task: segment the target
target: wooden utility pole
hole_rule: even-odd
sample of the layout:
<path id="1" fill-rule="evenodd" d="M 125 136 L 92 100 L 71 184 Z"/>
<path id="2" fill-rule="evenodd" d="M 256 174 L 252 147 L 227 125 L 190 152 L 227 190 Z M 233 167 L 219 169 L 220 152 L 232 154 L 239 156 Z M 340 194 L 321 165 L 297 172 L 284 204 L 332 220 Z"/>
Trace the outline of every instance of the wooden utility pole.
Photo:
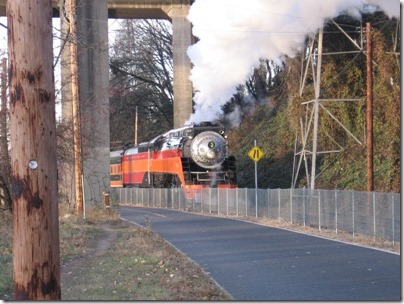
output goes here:
<path id="1" fill-rule="evenodd" d="M 56 142 L 55 95 L 53 67 L 52 3 L 48 0 L 15 0 L 7 2 L 9 75 L 10 83 L 10 116 L 11 174 L 13 194 L 13 244 L 14 300 L 61 300 L 60 278 L 59 230 L 58 217 Z"/>
<path id="2" fill-rule="evenodd" d="M 76 205 L 76 211 L 78 215 L 83 214 L 83 199 L 82 168 L 81 128 L 80 114 L 79 95 L 78 72 L 78 63 L 77 40 L 76 13 L 76 0 L 70 0 L 69 3 L 70 35 L 70 57 L 71 71 L 72 99 L 73 131 L 73 138 L 75 170 L 75 183 Z"/>
<path id="3" fill-rule="evenodd" d="M 367 168 L 368 184 L 367 191 L 374 191 L 374 179 L 373 156 L 373 84 L 372 61 L 372 44 L 371 23 L 366 23 L 367 41 L 366 49 L 367 59 L 367 96 L 366 119 L 366 131 L 367 153 Z"/>

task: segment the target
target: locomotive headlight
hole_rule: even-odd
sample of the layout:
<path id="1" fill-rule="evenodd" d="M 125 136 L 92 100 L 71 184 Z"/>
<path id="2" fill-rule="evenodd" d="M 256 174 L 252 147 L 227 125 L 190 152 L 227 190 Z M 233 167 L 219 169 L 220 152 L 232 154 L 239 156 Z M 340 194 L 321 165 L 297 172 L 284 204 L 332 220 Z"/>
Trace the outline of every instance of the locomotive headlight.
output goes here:
<path id="1" fill-rule="evenodd" d="M 195 136 L 191 143 L 190 148 L 191 157 L 196 164 L 203 168 L 212 169 L 220 166 L 225 159 L 227 154 L 227 145 L 225 140 L 222 135 L 216 132 L 212 131 L 204 131 Z"/>

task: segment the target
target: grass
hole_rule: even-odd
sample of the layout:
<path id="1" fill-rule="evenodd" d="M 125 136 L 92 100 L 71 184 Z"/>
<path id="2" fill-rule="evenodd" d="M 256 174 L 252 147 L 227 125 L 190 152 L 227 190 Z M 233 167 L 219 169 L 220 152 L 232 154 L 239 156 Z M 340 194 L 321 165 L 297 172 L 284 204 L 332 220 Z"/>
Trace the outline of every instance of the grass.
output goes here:
<path id="1" fill-rule="evenodd" d="M 137 227 L 118 220 L 109 222 L 109 227 L 118 232 L 117 237 L 105 253 L 100 256 L 96 256 L 87 263 L 83 265 L 77 278 L 62 290 L 62 300 L 225 300 L 231 298 L 217 287 L 203 271 L 187 258 L 179 253 L 161 238 L 149 230 Z"/>
<path id="2" fill-rule="evenodd" d="M 96 225 L 95 225 L 93 220 L 85 220 L 81 217 L 74 216 L 74 215 L 69 214 L 60 218 L 59 225 L 60 248 L 61 254 L 61 262 L 63 262 L 76 257 L 85 255 L 91 248 L 95 239 L 100 231 L 100 228 Z"/>
<path id="3" fill-rule="evenodd" d="M 0 214 L 1 221 L 0 228 L 0 299 L 7 300 L 11 300 L 13 287 L 12 282 L 13 278 L 12 273 L 12 232 L 10 228 L 11 226 L 11 216 L 5 212 Z"/>
<path id="4" fill-rule="evenodd" d="M 161 238 L 148 229 L 135 226 L 118 219 L 116 214 L 106 216 L 102 211 L 92 211 L 86 219 L 72 215 L 61 216 L 59 222 L 62 283 L 62 300 L 202 300 L 228 300 L 232 298 L 217 286 L 204 271 L 185 256 L 178 252 Z M 13 281 L 12 276 L 12 248 L 11 221 L 1 223 L 0 248 L 0 299 L 7 300 L 12 300 Z"/>

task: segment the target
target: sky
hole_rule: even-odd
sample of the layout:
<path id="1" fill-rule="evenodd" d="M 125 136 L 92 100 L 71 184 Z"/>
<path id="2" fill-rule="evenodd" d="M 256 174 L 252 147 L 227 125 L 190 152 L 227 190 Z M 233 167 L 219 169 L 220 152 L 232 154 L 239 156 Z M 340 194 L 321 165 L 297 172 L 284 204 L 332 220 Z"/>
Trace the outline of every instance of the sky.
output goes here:
<path id="1" fill-rule="evenodd" d="M 221 107 L 235 94 L 237 85 L 245 82 L 252 70 L 258 63 L 260 58 L 266 58 L 280 63 L 285 56 L 293 57 L 302 46 L 306 35 L 316 32 L 324 23 L 327 18 L 335 17 L 342 13 L 346 13 L 359 18 L 362 11 L 384 10 L 389 17 L 400 17 L 400 0 L 254 0 L 195 0 L 190 10 L 188 17 L 193 27 L 193 34 L 198 37 L 199 41 L 188 49 L 188 53 L 193 65 L 190 77 L 196 92 L 194 99 L 196 104 L 195 109 L 188 122 L 199 122 L 203 120 L 215 120 L 221 113 Z M 7 36 L 6 29 L 0 25 L 0 56 L 6 56 L 7 47 Z M 55 78 L 57 109 L 57 115 L 60 116 L 60 96 L 58 88 L 60 84 L 60 69 L 56 69 Z M 112 18 L 109 22 L 109 34 L 111 43 L 120 21 Z M 55 55 L 59 50 L 60 40 L 54 39 Z M 59 19 L 54 17 L 53 22 L 55 28 L 59 28 Z M 0 17 L 0 24 L 7 25 L 6 17 Z"/>
<path id="2" fill-rule="evenodd" d="M 293 57 L 303 46 L 306 35 L 316 33 L 324 24 L 327 19 L 335 17 L 343 13 L 359 18 L 362 12 L 373 12 L 377 10 L 384 10 L 389 17 L 400 17 L 400 0 L 267 0 L 195 0 L 190 10 L 188 17 L 193 26 L 193 34 L 200 39 L 197 43 L 188 48 L 188 54 L 193 65 L 190 78 L 196 91 L 194 98 L 195 104 L 195 113 L 191 115 L 188 122 L 199 122 L 203 120 L 214 120 L 222 113 L 221 108 L 236 92 L 237 85 L 244 83 L 255 66 L 257 66 L 260 58 L 265 58 L 280 63 L 286 56 Z"/>

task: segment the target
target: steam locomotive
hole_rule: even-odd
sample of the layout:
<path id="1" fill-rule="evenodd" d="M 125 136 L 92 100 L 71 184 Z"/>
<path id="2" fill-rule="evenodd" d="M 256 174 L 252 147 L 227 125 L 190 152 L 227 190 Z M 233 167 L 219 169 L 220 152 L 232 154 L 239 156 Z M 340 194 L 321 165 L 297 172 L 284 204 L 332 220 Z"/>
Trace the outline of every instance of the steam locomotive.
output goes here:
<path id="1" fill-rule="evenodd" d="M 228 145 L 224 127 L 217 122 L 203 122 L 199 124 L 193 124 L 169 131 L 156 137 L 150 141 L 141 143 L 125 150 L 113 151 L 110 156 L 111 187 L 171 188 L 180 187 L 190 192 L 199 189 L 211 187 L 224 188 L 237 188 L 236 165 L 235 156 L 228 156 Z"/>

